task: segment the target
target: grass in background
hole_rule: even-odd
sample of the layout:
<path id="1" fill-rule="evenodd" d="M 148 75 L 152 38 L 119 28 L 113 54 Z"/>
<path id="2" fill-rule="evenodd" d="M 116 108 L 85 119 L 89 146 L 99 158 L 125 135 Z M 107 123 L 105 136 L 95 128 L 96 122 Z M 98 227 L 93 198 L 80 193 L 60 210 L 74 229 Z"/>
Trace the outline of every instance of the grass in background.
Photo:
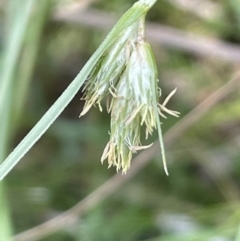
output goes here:
<path id="1" fill-rule="evenodd" d="M 95 209 L 82 216 L 77 224 L 52 236 L 47 237 L 43 240 L 80 240 L 91 237 L 93 239 L 111 237 L 119 237 L 123 240 L 122 232 L 136 241 L 141 240 L 179 240 L 180 233 L 175 229 L 186 220 L 181 218 L 179 225 L 171 221 L 173 232 L 166 227 L 168 214 L 187 216 L 190 222 L 186 224 L 186 234 L 190 235 L 187 240 L 198 238 L 205 241 L 217 239 L 224 240 L 238 240 L 237 231 L 240 218 L 236 212 L 240 205 L 233 205 L 230 197 L 239 195 L 239 180 L 240 168 L 239 161 L 238 126 L 239 118 L 238 111 L 240 106 L 238 93 L 222 101 L 214 110 L 183 136 L 181 140 L 168 150 L 171 175 L 167 180 L 160 170 L 159 160 L 154 161 L 134 178 Z M 109 119 L 106 113 L 100 114 L 93 109 L 89 115 L 80 120 L 76 119 L 82 109 L 79 92 L 77 97 L 53 126 L 43 140 L 39 142 L 22 163 L 8 178 L 9 203 L 11 204 L 15 232 L 20 232 L 39 224 L 56 214 L 68 209 L 81 200 L 114 174 L 115 170 L 108 170 L 99 163 L 99 158 L 108 138 L 107 134 Z M 34 124 L 52 102 L 64 89 L 101 41 L 99 32 L 80 26 L 49 21 L 37 60 L 37 67 L 30 91 L 31 101 L 27 101 L 24 117 L 19 117 L 19 130 L 13 142 L 17 143 Z M 159 57 L 158 62 L 160 77 L 165 89 L 170 91 L 173 87 L 178 86 L 178 93 L 171 103 L 174 109 L 180 109 L 182 116 L 194 107 L 197 102 L 203 100 L 215 89 L 230 79 L 231 74 L 238 69 L 238 64 L 226 63 L 220 60 L 204 58 L 160 47 L 156 44 L 154 51 Z M 211 25 L 189 13 L 173 7 L 176 14 L 168 13 L 169 1 L 164 9 L 160 0 L 149 19 L 171 25 L 175 25 L 192 32 L 218 37 L 237 42 L 237 32 L 225 26 L 232 26 L 232 20 L 228 19 L 229 12 L 237 11 L 226 1 L 218 1 L 224 12 L 224 20 Z M 114 1 L 114 6 L 103 6 L 110 5 L 110 1 L 101 1 L 102 7 L 118 14 L 117 9 L 126 9 L 127 1 Z M 175 121 L 170 119 L 163 126 L 167 129 L 171 128 Z M 201 228 L 194 234 L 190 234 L 192 225 L 196 225 Z M 218 186 L 228 191 L 229 196 L 224 196 Z M 132 231 L 125 228 L 131 220 Z M 235 190 L 230 182 L 225 182 L 226 178 L 234 182 Z M 138 220 L 141 224 L 145 221 L 144 226 L 139 229 Z M 220 175 L 215 176 L 210 171 L 215 171 Z M 74 42 L 77 46 L 72 50 Z M 230 195 L 232 191 L 237 195 Z M 79 42 L 84 43 L 83 47 Z M 234 201 L 238 204 L 238 199 Z"/>
<path id="2" fill-rule="evenodd" d="M 38 5 L 38 9 L 35 13 L 34 22 L 30 25 L 30 19 L 32 19 L 31 13 L 34 6 L 34 0 L 24 0 L 19 4 L 12 0 L 8 2 L 9 6 L 6 16 L 6 35 L 4 45 L 3 58 L 1 71 L 0 92 L 0 134 L 0 162 L 2 162 L 8 152 L 13 130 L 16 125 L 22 111 L 26 96 L 28 87 L 31 79 L 39 43 L 41 32 L 45 18 L 46 10 L 50 1 L 43 1 Z M 4 187 L 4 182 L 0 182 L 0 215 L 1 231 L 0 240 L 7 241 L 12 239 L 12 227 L 10 219 L 10 206 L 7 197 L 7 191 Z M 22 53 L 25 58 L 20 58 L 20 51 L 23 49 L 24 41 L 27 42 L 25 46 L 26 47 Z M 34 28 L 34 32 L 27 31 L 27 27 Z"/>

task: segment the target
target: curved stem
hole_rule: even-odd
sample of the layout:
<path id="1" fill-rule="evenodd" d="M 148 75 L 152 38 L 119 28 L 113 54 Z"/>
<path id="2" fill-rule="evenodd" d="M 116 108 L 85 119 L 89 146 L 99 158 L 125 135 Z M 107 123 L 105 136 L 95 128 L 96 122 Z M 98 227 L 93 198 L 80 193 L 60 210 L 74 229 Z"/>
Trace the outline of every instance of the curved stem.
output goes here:
<path id="1" fill-rule="evenodd" d="M 124 29 L 128 27 L 136 21 L 147 12 L 156 1 L 157 0 L 146 0 L 142 1 L 139 1 L 123 15 L 103 42 L 76 77 L 70 84 L 62 94 L 56 101 L 27 135 L 13 151 L 5 160 L 0 167 L 0 180 L 2 180 L 31 148 L 35 144 L 62 112 L 65 108 L 70 102 L 76 94 L 84 82 L 99 59 L 104 53 L 115 41 Z"/>

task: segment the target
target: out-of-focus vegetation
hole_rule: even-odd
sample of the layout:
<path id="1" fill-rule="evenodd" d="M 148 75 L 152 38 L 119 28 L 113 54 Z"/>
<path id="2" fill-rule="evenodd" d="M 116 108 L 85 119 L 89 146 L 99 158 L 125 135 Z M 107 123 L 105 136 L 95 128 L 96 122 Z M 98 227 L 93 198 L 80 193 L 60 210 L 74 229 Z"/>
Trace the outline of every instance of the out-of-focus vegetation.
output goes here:
<path id="1" fill-rule="evenodd" d="M 92 208 L 85 207 L 82 215 L 74 217 L 70 220 L 73 224 L 40 239 L 46 241 L 56 240 L 73 241 L 110 241 L 114 240 L 133 241 L 167 241 L 192 240 L 221 241 L 240 240 L 238 228 L 240 224 L 240 189 L 239 185 L 240 165 L 240 109 L 239 84 L 236 89 L 223 99 L 167 149 L 168 168 L 170 173 L 169 178 L 163 172 L 160 154 L 156 155 L 150 163 L 122 186 Z M 106 111 L 100 112 L 94 107 L 85 117 L 77 119 L 84 103 L 80 99 L 83 93 L 80 92 L 46 134 L 22 160 L 6 179 L 7 201 L 11 218 L 13 233 L 17 234 L 34 227 L 66 211 L 86 197 L 116 174 L 114 169 L 107 169 L 107 163 L 101 165 L 100 158 L 109 137 L 109 117 Z M 40 15 L 33 13 L 18 60 L 13 91 L 12 96 L 14 104 L 11 115 L 14 119 L 10 128 L 11 143 L 8 152 L 22 139 L 64 90 L 108 33 L 98 28 L 87 27 L 90 19 L 81 24 L 57 20 L 56 13 L 59 9 L 64 13 L 77 8 L 80 14 L 91 9 L 107 12 L 109 17 L 119 17 L 136 1 L 124 0 L 73 1 L 69 0 L 50 1 Z M 182 112 L 179 120 L 170 117 L 162 122 L 163 133 L 170 129 L 188 113 L 220 87 L 228 82 L 239 71 L 240 61 L 227 59 L 210 55 L 166 47 L 150 39 L 157 60 L 159 72 L 159 84 L 165 97 L 175 86 L 179 89 L 170 102 L 170 108 Z M 146 19 L 152 22 L 188 32 L 190 38 L 192 34 L 224 41 L 240 52 L 240 5 L 238 0 L 225 1 L 195 0 L 196 5 L 192 6 L 192 0 L 158 0 Z M 4 43 L 19 5 L 18 0 L 6 1 L 0 0 L 1 10 L 1 49 L 0 62 L 3 63 Z M 38 8 L 39 1 L 35 2 L 34 12 Z M 18 101 L 25 101 L 24 109 Z M 151 141 L 158 139 L 155 133 Z M 9 1 L 12 5 L 9 11 Z M 40 25 L 34 25 L 38 20 Z"/>

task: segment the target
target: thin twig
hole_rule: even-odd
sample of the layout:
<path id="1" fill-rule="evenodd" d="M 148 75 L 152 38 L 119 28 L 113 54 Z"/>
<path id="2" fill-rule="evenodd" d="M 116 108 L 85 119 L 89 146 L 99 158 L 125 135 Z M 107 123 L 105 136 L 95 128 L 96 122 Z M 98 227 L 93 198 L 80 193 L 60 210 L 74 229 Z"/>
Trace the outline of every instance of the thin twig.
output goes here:
<path id="1" fill-rule="evenodd" d="M 56 217 L 40 225 L 19 234 L 14 237 L 13 241 L 36 241 L 57 231 L 72 225 L 78 221 L 78 217 L 104 200 L 114 193 L 124 184 L 145 167 L 159 151 L 159 145 L 157 140 L 151 148 L 143 151 L 133 159 L 133 163 L 130 169 L 127 173 L 127 175 L 123 175 L 119 173 L 115 175 L 77 204 L 67 211 Z M 238 88 L 240 74 L 237 75 L 202 102 L 174 126 L 164 135 L 165 146 L 168 147 L 178 140 L 183 134 L 185 132 L 199 120 L 222 99 Z"/>
<path id="2" fill-rule="evenodd" d="M 235 44 L 228 43 L 218 39 L 204 37 L 184 31 L 158 24 L 154 23 L 148 23 L 146 29 L 146 33 L 149 40 L 163 45 L 170 48 L 180 49 L 180 50 L 201 56 L 210 57 L 214 57 L 226 60 L 232 62 L 240 62 L 240 46 Z M 76 8 L 71 11 L 56 11 L 53 15 L 53 19 L 57 21 L 77 24 L 97 29 L 108 30 L 113 26 L 116 19 L 108 14 L 100 11 L 94 10 L 81 11 L 81 14 Z"/>

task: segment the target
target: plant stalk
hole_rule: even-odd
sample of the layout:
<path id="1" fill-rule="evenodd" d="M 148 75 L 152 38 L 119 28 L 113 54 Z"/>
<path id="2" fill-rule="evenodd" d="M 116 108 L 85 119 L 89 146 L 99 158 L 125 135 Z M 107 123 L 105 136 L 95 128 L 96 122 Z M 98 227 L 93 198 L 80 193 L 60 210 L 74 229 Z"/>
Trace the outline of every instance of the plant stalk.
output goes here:
<path id="1" fill-rule="evenodd" d="M 120 19 L 96 51 L 89 60 L 76 77 L 57 100 L 49 109 L 45 114 L 27 135 L 13 151 L 5 160 L 0 167 L 0 180 L 2 180 L 12 169 L 48 129 L 74 97 L 89 75 L 91 71 L 99 59 L 110 46 L 114 43 L 121 33 L 124 30 L 136 21 L 141 17 L 147 13 L 147 12 L 157 0 L 140 0 L 133 5 Z"/>

